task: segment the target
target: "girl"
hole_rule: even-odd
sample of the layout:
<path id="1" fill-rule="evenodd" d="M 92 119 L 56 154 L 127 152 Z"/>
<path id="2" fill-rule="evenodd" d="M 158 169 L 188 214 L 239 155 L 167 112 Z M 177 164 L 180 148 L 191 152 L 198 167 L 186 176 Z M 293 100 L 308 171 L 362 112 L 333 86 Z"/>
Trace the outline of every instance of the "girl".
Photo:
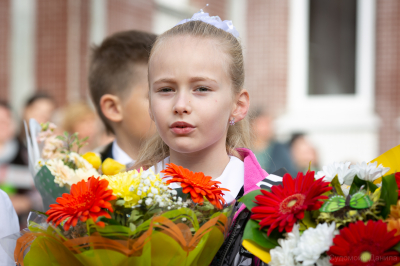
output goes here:
<path id="1" fill-rule="evenodd" d="M 249 107 L 249 93 L 243 88 L 244 80 L 244 69 L 241 45 L 235 36 L 237 32 L 228 21 L 223 22 L 217 17 L 209 17 L 207 13 L 201 12 L 195 14 L 192 19 L 186 20 L 159 36 L 150 53 L 149 66 L 149 85 L 150 115 L 156 125 L 158 134 L 145 144 L 136 165 L 146 168 L 154 166 L 153 170 L 158 173 L 170 162 L 196 172 L 202 172 L 223 184 L 219 185 L 230 190 L 224 197 L 228 202 L 240 198 L 243 194 L 258 188 L 256 184 L 268 175 L 259 165 L 253 153 L 246 148 L 250 145 L 249 125 L 246 117 Z M 245 257 L 240 256 L 241 234 L 250 215 L 241 205 L 235 216 L 234 226 L 228 239 L 217 255 L 212 265 L 251 265 L 252 256 Z"/>

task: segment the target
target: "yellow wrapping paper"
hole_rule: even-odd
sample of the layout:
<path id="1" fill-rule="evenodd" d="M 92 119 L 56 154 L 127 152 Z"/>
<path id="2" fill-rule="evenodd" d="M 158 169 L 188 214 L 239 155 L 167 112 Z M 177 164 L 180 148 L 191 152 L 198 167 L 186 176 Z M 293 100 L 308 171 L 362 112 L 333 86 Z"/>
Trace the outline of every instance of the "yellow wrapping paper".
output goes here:
<path id="1" fill-rule="evenodd" d="M 17 262 L 24 266 L 49 265 L 65 265 L 90 266 L 113 265 L 120 266 L 127 265 L 150 266 L 166 265 L 177 266 L 205 266 L 209 265 L 223 242 L 230 223 L 226 213 L 220 213 L 211 218 L 197 230 L 194 236 L 188 225 L 183 223 L 175 223 L 171 220 L 163 216 L 153 217 L 147 230 L 142 232 L 140 236 L 133 239 L 122 235 L 115 235 L 114 239 L 101 236 L 98 231 L 91 235 L 69 240 L 61 236 L 56 229 L 50 227 L 46 230 L 33 230 L 27 232 L 18 239 L 14 255 Z M 24 251 L 29 247 L 31 248 L 24 258 Z"/>

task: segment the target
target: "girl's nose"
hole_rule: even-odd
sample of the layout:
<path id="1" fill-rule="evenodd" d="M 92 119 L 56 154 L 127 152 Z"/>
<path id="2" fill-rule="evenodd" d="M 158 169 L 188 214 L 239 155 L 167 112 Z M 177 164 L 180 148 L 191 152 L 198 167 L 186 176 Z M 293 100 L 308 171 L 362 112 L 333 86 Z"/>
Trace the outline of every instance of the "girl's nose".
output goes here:
<path id="1" fill-rule="evenodd" d="M 173 108 L 174 113 L 180 115 L 186 114 L 190 114 L 192 110 L 192 109 L 189 97 L 182 92 L 181 92 L 176 95 L 176 100 L 175 104 Z"/>

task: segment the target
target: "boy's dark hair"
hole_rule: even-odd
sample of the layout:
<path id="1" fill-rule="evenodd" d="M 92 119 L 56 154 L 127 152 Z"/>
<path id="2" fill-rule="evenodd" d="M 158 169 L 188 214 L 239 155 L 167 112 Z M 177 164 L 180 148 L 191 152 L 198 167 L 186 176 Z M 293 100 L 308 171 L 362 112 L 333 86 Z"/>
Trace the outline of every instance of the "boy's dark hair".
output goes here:
<path id="1" fill-rule="evenodd" d="M 52 102 L 54 102 L 54 100 L 51 96 L 47 94 L 42 92 L 39 92 L 34 94 L 27 99 L 25 103 L 25 108 L 30 106 L 36 102 L 36 101 L 41 100 L 48 100 Z"/>
<path id="2" fill-rule="evenodd" d="M 117 33 L 105 39 L 100 46 L 93 46 L 89 72 L 89 85 L 91 97 L 98 113 L 106 128 L 107 132 L 115 133 L 113 129 L 110 125 L 108 120 L 103 114 L 100 107 L 100 100 L 103 95 L 110 94 L 121 96 L 128 91 L 129 87 L 135 78 L 133 66 L 137 64 L 147 64 L 151 48 L 155 41 L 157 36 L 155 34 L 133 30 Z"/>

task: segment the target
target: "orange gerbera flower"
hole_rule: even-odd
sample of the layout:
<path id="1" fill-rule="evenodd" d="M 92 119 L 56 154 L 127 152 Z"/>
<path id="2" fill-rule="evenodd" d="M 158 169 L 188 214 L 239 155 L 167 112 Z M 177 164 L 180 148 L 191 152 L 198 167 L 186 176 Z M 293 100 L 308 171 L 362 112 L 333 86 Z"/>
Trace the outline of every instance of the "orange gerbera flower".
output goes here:
<path id="1" fill-rule="evenodd" d="M 69 230 L 70 226 L 76 226 L 78 219 L 84 223 L 88 218 L 92 218 L 95 223 L 98 217 L 103 216 L 110 218 L 112 217 L 102 208 L 108 209 L 111 212 L 113 212 L 112 206 L 108 201 L 116 199 L 116 196 L 112 195 L 113 190 L 107 190 L 108 184 L 107 180 L 101 180 L 92 176 L 86 181 L 83 180 L 77 183 L 72 185 L 70 194 L 65 193 L 56 200 L 59 204 L 54 204 L 50 205 L 50 209 L 45 213 L 48 215 L 47 222 L 53 222 L 57 226 L 66 219 L 68 219 L 64 225 L 64 230 Z M 96 223 L 101 226 L 105 226 L 103 222 Z"/>
<path id="2" fill-rule="evenodd" d="M 206 176 L 201 172 L 194 173 L 189 170 L 171 163 L 172 164 L 167 164 L 167 168 L 161 172 L 165 174 L 164 178 L 171 177 L 173 178 L 165 182 L 168 184 L 179 182 L 182 188 L 183 193 L 190 193 L 192 200 L 196 203 L 202 204 L 204 201 L 203 197 L 206 197 L 209 202 L 218 208 L 222 210 L 222 206 L 225 202 L 223 197 L 224 193 L 221 191 L 230 191 L 224 188 L 220 188 L 218 184 L 222 183 L 218 181 L 212 181 L 210 176 Z"/>

